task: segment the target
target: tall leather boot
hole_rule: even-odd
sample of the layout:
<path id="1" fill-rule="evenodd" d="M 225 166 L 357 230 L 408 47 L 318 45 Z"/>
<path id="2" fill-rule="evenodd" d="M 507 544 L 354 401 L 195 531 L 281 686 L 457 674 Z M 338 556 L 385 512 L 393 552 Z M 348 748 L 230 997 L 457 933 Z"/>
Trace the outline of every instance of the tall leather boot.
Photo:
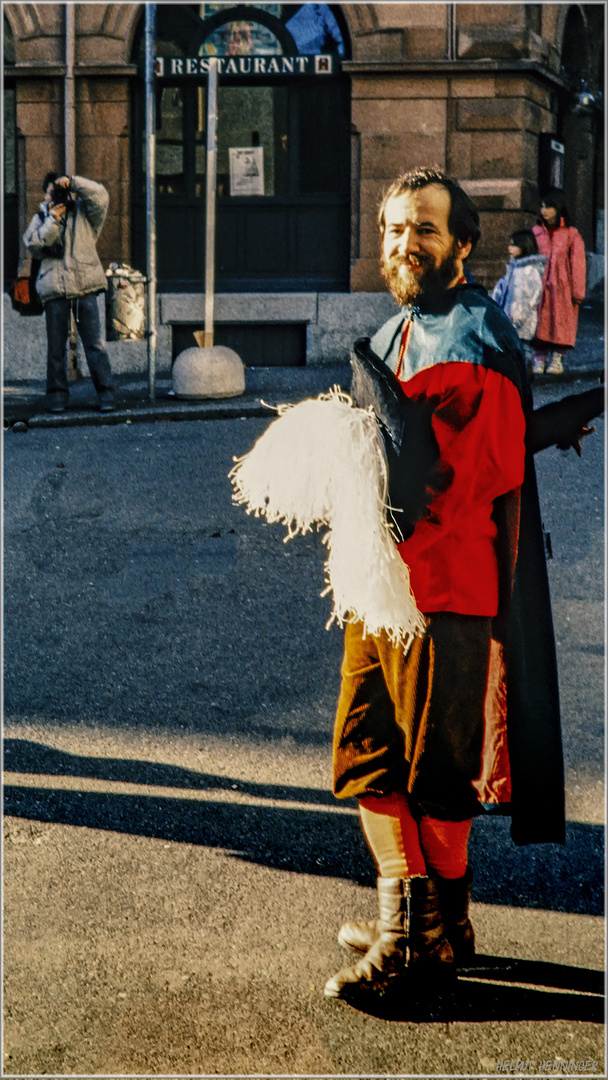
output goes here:
<path id="1" fill-rule="evenodd" d="M 456 964 L 465 964 L 471 960 L 475 953 L 475 937 L 473 927 L 469 915 L 469 907 L 471 891 L 472 875 L 471 868 L 467 867 L 465 875 L 458 879 L 436 879 L 439 893 L 439 903 L 447 937 L 451 944 Z"/>
<path id="2" fill-rule="evenodd" d="M 473 927 L 469 915 L 469 907 L 472 877 L 471 867 L 468 867 L 464 876 L 458 879 L 450 879 L 434 878 L 438 888 L 440 909 L 447 937 L 453 950 L 455 962 L 460 965 L 470 961 L 475 952 L 475 940 Z M 342 946 L 365 952 L 373 946 L 380 934 L 378 919 L 364 921 L 354 921 L 345 923 L 339 931 L 338 940 Z"/>
<path id="3" fill-rule="evenodd" d="M 377 925 L 379 936 L 363 957 L 353 967 L 343 968 L 326 983 L 324 994 L 329 997 L 346 997 L 359 990 L 370 990 L 380 993 L 410 973 L 410 969 L 444 974 L 454 969 L 453 951 L 446 937 L 439 909 L 438 891 L 434 880 L 428 877 L 406 878 L 381 878 L 377 880 L 380 916 Z"/>

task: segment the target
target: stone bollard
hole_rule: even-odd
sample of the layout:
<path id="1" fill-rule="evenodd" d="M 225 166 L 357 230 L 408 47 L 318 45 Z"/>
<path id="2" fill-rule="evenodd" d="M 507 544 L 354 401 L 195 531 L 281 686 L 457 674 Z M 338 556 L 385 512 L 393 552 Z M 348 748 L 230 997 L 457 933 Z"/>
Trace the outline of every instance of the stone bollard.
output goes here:
<path id="1" fill-rule="evenodd" d="M 172 371 L 173 390 L 176 397 L 194 399 L 235 397 L 243 394 L 245 390 L 245 382 L 244 365 L 235 351 L 225 346 L 212 346 L 210 347 L 191 347 L 181 352 L 175 360 Z"/>

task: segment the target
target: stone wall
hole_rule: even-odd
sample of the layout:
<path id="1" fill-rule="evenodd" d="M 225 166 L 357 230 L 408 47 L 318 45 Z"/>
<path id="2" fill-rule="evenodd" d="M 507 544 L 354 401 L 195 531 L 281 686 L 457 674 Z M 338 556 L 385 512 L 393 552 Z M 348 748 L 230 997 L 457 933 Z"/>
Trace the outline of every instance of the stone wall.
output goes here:
<path id="1" fill-rule="evenodd" d="M 61 79 L 28 78 L 18 80 L 16 87 L 16 113 L 18 156 L 18 169 L 22 185 L 19 195 L 20 211 L 20 233 L 22 234 L 43 197 L 42 185 L 45 174 L 50 170 L 61 168 L 63 159 L 63 88 Z M 20 247 L 20 257 L 22 261 L 26 258 L 24 248 Z"/>
<path id="2" fill-rule="evenodd" d="M 306 364 L 348 362 L 353 342 L 359 337 L 372 335 L 397 309 L 390 295 L 385 291 L 378 293 L 217 294 L 215 300 L 216 323 L 297 323 L 306 325 Z M 22 317 L 11 308 L 9 296 L 3 296 L 4 381 L 44 380 L 46 373 L 46 337 L 44 317 Z M 204 324 L 204 296 L 195 294 L 160 294 L 157 299 L 157 368 L 159 376 L 170 372 L 172 359 L 172 327 L 181 324 Z M 115 374 L 143 374 L 147 369 L 147 346 L 145 341 L 107 342 L 112 369 Z M 89 374 L 80 343 L 77 368 L 85 375 Z M 104 297 L 99 297 L 98 303 L 102 327 L 106 324 Z"/>
<path id="3" fill-rule="evenodd" d="M 128 261 L 130 249 L 129 124 L 129 94 L 126 79 L 79 79 L 76 84 L 76 173 L 102 182 L 109 189 L 110 205 L 107 219 L 98 245 L 100 256 L 105 266 L 112 261 Z M 61 79 L 19 79 L 17 84 L 16 116 L 19 141 L 24 157 L 22 174 L 25 178 L 24 219 L 21 223 L 22 232 L 43 198 L 42 183 L 45 175 L 51 168 L 61 172 L 64 167 L 63 152 L 63 87 Z"/>
<path id="4" fill-rule="evenodd" d="M 359 258 L 354 262 L 351 272 L 351 289 L 356 290 L 379 290 L 384 288 L 379 271 L 377 213 L 384 191 L 396 176 L 421 164 L 436 164 L 445 168 L 447 107 L 446 79 L 441 77 L 412 78 L 367 74 L 352 77 L 352 123 L 359 135 L 361 147 L 360 166 L 360 217 Z"/>
<path id="5" fill-rule="evenodd" d="M 110 193 L 109 211 L 98 246 L 100 257 L 106 266 L 113 261 L 130 261 L 130 143 L 129 134 L 130 106 L 128 82 L 124 79 L 78 78 L 76 86 L 76 173 L 102 181 Z"/>
<path id="6" fill-rule="evenodd" d="M 493 285 L 503 272 L 509 234 L 516 228 L 529 227 L 534 223 L 538 210 L 538 135 L 553 130 L 554 118 L 551 108 L 552 90 L 531 76 L 525 77 L 518 73 L 469 77 L 450 79 L 450 116 L 447 161 L 448 172 L 458 177 L 480 211 L 482 236 L 471 262 L 473 274 L 486 285 Z"/>
<path id="7" fill-rule="evenodd" d="M 487 285 L 502 273 L 508 235 L 514 228 L 534 223 L 538 209 L 538 133 L 552 130 L 551 90 L 520 74 L 447 76 L 430 74 L 423 77 L 401 71 L 392 75 L 353 74 L 352 120 L 360 140 L 360 213 L 359 256 L 352 266 L 351 288 L 372 290 L 384 288 L 379 274 L 377 212 L 384 190 L 397 175 L 421 165 L 435 165 L 459 179 L 474 200 L 482 219 L 482 238 L 470 266 L 476 276 Z"/>
<path id="8" fill-rule="evenodd" d="M 571 4 L 378 3 L 344 5 L 342 9 L 351 33 L 352 59 L 344 65 L 352 82 L 353 182 L 352 291 L 381 292 L 376 214 L 384 190 L 397 174 L 422 164 L 439 166 L 461 180 L 481 211 L 483 235 L 471 267 L 477 278 L 490 285 L 502 271 L 508 234 L 515 227 L 532 224 L 538 207 L 538 135 L 554 131 L 562 113 L 569 149 L 569 190 L 572 194 L 574 215 L 589 248 L 594 247 L 593 206 L 603 191 L 603 175 L 596 168 L 600 118 L 564 111 L 564 83 L 559 79 L 562 48 Z M 110 213 L 98 247 L 103 262 L 130 261 L 131 96 L 137 73 L 131 62 L 134 34 L 144 11 L 141 4 L 76 3 L 76 172 L 102 181 L 110 191 Z M 15 70 L 20 186 L 20 230 L 24 229 L 41 197 L 40 184 L 47 169 L 63 167 L 63 83 L 65 71 L 64 4 L 8 4 L 3 8 L 15 38 Z M 599 79 L 603 36 L 602 4 L 576 7 L 587 36 L 591 79 Z"/>
<path id="9" fill-rule="evenodd" d="M 485 285 L 492 285 L 503 272 L 508 235 L 514 228 L 533 225 L 539 209 L 538 170 L 539 134 L 556 132 L 565 92 L 559 71 L 568 4 L 410 4 L 345 5 L 353 43 L 353 61 L 345 65 L 352 78 L 352 122 L 360 147 L 360 187 L 356 226 L 359 230 L 351 272 L 351 289 L 383 289 L 379 271 L 376 212 L 384 190 L 398 174 L 420 165 L 437 165 L 460 180 L 480 210 L 483 236 L 471 261 L 471 271 Z M 596 245 L 592 227 L 593 207 L 600 186 L 594 172 L 595 134 L 591 118 L 567 113 L 563 122 L 567 147 L 567 171 L 574 217 L 591 249 Z M 590 5 L 584 5 L 589 41 L 603 40 L 603 32 L 592 34 Z"/>
<path id="10" fill-rule="evenodd" d="M 128 261 L 130 254 L 130 81 L 136 70 L 129 62 L 134 31 L 141 12 L 141 5 L 119 4 L 75 4 L 75 61 L 76 173 L 102 182 L 110 192 L 109 214 L 99 243 L 101 262 Z M 19 153 L 20 195 L 19 226 L 22 233 L 42 198 L 41 186 L 46 171 L 65 169 L 64 151 L 65 4 L 4 4 L 3 9 L 13 31 L 16 65 L 10 72 L 16 83 L 16 119 Z M 27 265 L 26 253 L 20 248 L 20 269 Z"/>

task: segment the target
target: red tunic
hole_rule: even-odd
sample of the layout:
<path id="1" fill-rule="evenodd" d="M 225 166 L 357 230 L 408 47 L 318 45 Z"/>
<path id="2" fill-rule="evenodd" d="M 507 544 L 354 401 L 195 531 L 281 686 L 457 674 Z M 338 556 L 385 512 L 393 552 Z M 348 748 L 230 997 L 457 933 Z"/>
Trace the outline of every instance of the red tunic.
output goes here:
<path id="1" fill-rule="evenodd" d="M 497 530 L 492 515 L 494 499 L 521 486 L 524 476 L 525 422 L 519 393 L 511 381 L 493 370 L 466 362 L 448 362 L 427 367 L 401 383 L 405 394 L 415 400 L 432 400 L 434 406 L 432 424 L 439 448 L 441 471 L 452 480 L 445 491 L 435 496 L 425 518 L 418 522 L 411 537 L 397 547 L 409 567 L 412 587 L 419 609 L 425 613 L 445 611 L 468 615 L 495 616 L 498 610 L 498 567 L 495 543 Z"/>

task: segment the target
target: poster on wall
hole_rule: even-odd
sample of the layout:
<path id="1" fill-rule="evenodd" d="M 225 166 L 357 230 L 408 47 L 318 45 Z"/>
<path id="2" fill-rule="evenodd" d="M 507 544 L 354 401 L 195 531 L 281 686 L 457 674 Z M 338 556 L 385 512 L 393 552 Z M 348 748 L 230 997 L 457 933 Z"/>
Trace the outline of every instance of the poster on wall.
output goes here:
<path id="1" fill-rule="evenodd" d="M 263 147 L 248 147 L 244 148 L 229 148 L 230 192 L 230 196 L 241 196 L 264 195 L 264 176 Z"/>

